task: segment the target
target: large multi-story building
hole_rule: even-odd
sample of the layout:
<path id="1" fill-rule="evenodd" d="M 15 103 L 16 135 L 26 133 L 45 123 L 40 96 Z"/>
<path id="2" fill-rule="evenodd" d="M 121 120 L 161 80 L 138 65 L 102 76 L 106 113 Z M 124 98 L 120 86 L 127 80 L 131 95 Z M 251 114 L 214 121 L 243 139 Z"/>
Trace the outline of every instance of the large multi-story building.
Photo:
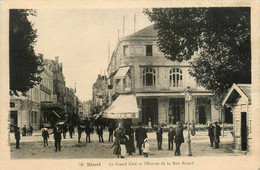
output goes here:
<path id="1" fill-rule="evenodd" d="M 119 41 L 114 52 L 113 53 L 107 69 L 109 80 L 108 79 L 109 85 L 114 87 L 108 92 L 112 97 L 117 94 L 127 96 L 126 94 L 134 95 L 137 101 L 137 106 L 139 109 L 139 115 L 136 119 L 132 119 L 132 123 L 135 124 L 140 121 L 147 126 L 150 120 L 152 125 L 164 123 L 169 124 L 173 124 L 179 121 L 188 122 L 188 118 L 196 123 L 204 124 L 208 121 L 212 121 L 219 120 L 219 114 L 218 112 L 211 103 L 210 99 L 212 93 L 197 85 L 194 79 L 189 75 L 188 71 L 191 66 L 188 61 L 178 62 L 174 62 L 166 59 L 164 54 L 159 51 L 157 46 L 158 36 L 152 25 L 131 35 L 125 37 Z M 128 100 L 125 96 L 123 100 Z M 124 110 L 124 105 L 120 107 Z"/>
<path id="2" fill-rule="evenodd" d="M 50 106 L 49 103 L 52 102 L 53 92 L 53 74 L 49 65 L 45 64 L 44 67 L 44 71 L 39 75 L 42 79 L 40 85 L 34 87 L 30 89 L 27 93 L 27 97 L 22 96 L 18 97 L 14 95 L 10 97 L 10 116 L 11 120 L 10 124 L 13 125 L 17 125 L 21 127 L 31 125 L 35 129 L 39 129 L 42 122 L 47 122 L 47 114 L 46 112 Z"/>

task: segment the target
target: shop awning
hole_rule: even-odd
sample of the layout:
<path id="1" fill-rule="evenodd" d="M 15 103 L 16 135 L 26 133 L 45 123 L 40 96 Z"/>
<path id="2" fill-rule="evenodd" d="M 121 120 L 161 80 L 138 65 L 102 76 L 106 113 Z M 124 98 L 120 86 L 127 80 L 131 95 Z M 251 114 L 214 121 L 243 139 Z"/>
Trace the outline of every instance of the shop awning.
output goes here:
<path id="1" fill-rule="evenodd" d="M 131 95 L 121 94 L 104 112 L 104 118 L 113 119 L 128 119 L 139 118 L 139 110 L 137 106 L 136 97 L 135 95 L 129 94 Z"/>
<path id="2" fill-rule="evenodd" d="M 119 69 L 114 77 L 114 79 L 121 79 L 125 77 L 130 67 L 121 67 L 123 68 L 119 68 Z"/>

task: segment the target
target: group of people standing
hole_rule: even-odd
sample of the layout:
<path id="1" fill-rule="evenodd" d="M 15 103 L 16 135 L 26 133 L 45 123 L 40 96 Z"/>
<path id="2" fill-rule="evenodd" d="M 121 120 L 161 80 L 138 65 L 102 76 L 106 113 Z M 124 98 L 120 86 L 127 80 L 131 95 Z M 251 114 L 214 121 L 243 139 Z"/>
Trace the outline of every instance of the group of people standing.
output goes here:
<path id="1" fill-rule="evenodd" d="M 183 127 L 182 123 L 181 122 L 177 122 L 177 127 L 173 128 L 172 126 L 169 127 L 168 138 L 168 150 L 173 150 L 173 143 L 177 144 L 176 145 L 175 155 L 178 156 L 180 155 L 180 147 L 183 142 L 184 144 L 184 141 L 183 130 L 187 128 L 188 127 Z M 157 128 L 156 133 L 156 137 L 158 146 L 158 150 L 162 150 L 162 144 L 163 134 L 163 130 L 161 125 L 160 124 Z"/>
<path id="2" fill-rule="evenodd" d="M 213 143 L 215 143 L 214 149 L 215 147 L 216 149 L 219 148 L 220 139 L 221 133 L 221 129 L 222 129 L 218 124 L 218 122 L 214 122 L 214 127 L 213 125 L 210 121 L 208 129 L 208 135 L 210 139 L 210 146 L 213 147 Z"/>
<path id="3" fill-rule="evenodd" d="M 24 127 L 22 129 L 22 136 L 32 136 L 33 132 L 33 128 L 30 124 L 28 128 L 27 129 L 26 125 L 24 125 Z"/>

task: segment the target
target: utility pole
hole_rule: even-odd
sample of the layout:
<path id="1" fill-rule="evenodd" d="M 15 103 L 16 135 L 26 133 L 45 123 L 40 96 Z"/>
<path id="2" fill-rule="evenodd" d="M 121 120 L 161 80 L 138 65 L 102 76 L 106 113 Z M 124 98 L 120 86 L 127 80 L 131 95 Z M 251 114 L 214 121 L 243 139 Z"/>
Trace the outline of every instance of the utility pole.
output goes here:
<path id="1" fill-rule="evenodd" d="M 123 16 L 123 37 L 124 39 L 124 35 L 125 31 L 124 33 L 125 29 L 125 16 Z"/>

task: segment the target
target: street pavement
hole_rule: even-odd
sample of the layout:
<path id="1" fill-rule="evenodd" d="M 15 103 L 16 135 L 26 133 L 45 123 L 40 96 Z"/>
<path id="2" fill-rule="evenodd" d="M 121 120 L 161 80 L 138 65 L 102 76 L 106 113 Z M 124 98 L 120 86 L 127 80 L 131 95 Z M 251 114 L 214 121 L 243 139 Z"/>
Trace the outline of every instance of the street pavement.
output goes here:
<path id="1" fill-rule="evenodd" d="M 84 132 L 82 133 L 81 140 L 82 143 L 78 143 L 78 135 L 76 132 L 71 140 L 69 137 L 69 133 L 66 134 L 66 139 L 62 139 L 61 144 L 61 152 L 54 152 L 54 142 L 53 135 L 50 135 L 48 148 L 43 146 L 43 139 L 41 135 L 41 131 L 35 131 L 32 136 L 27 136 L 23 137 L 21 134 L 20 147 L 22 149 L 15 149 L 15 144 L 14 133 L 10 133 L 10 143 L 11 159 L 28 159 L 51 158 L 93 158 L 116 158 L 113 154 L 112 142 L 108 142 L 108 134 L 107 130 L 104 130 L 104 143 L 99 143 L 97 134 L 91 134 L 91 143 L 86 143 L 86 136 Z M 233 139 L 231 134 L 229 131 L 225 131 L 225 135 L 220 137 L 220 141 L 221 141 L 219 149 L 214 149 L 210 146 L 209 142 L 209 138 L 207 135 L 207 131 L 197 131 L 195 136 L 191 136 L 192 157 L 217 156 L 240 156 L 243 154 L 234 152 L 232 145 Z M 168 151 L 168 142 L 167 131 L 163 135 L 163 141 L 162 150 L 158 151 L 157 146 L 156 136 L 155 132 L 151 133 L 148 133 L 148 137 L 150 144 L 150 152 L 149 157 L 153 158 L 160 157 L 174 157 L 175 145 L 173 151 Z M 185 143 L 181 145 L 181 157 L 185 157 L 185 154 L 187 146 L 187 131 L 184 132 Z M 138 156 L 138 151 L 136 148 L 136 153 L 131 156 L 126 156 L 126 158 L 131 158 L 144 157 L 139 155 Z M 49 133 L 53 131 L 50 128 Z"/>

